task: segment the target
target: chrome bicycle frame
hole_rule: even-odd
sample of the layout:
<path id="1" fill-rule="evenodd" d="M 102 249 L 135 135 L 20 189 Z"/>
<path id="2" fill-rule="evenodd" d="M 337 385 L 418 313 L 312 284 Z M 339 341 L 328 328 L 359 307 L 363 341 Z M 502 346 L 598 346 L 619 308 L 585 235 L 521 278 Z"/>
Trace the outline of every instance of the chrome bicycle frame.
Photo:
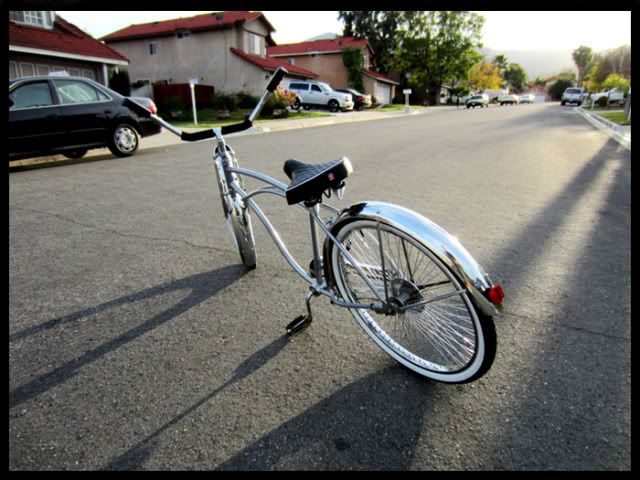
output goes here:
<path id="1" fill-rule="evenodd" d="M 227 191 L 223 193 L 234 206 L 244 212 L 248 207 L 252 210 L 264 226 L 281 253 L 296 273 L 310 285 L 310 291 L 315 295 L 323 295 L 328 296 L 333 304 L 349 308 L 365 308 L 383 312 L 385 300 L 377 291 L 367 276 L 358 264 L 344 247 L 333 235 L 330 231 L 335 217 L 340 214 L 341 210 L 324 202 L 318 203 L 311 207 L 306 206 L 302 203 L 297 204 L 308 212 L 310 221 L 311 239 L 314 258 L 315 271 L 313 276 L 309 275 L 305 269 L 300 265 L 289 251 L 275 228 L 261 209 L 253 199 L 260 194 L 270 194 L 285 198 L 287 185 L 258 171 L 232 166 L 232 160 L 233 150 L 227 146 L 219 128 L 213 128 L 218 143 L 213 150 L 213 156 L 215 167 L 223 179 Z M 337 295 L 328 285 L 320 268 L 321 260 L 316 226 L 323 231 L 329 241 L 333 242 L 353 266 L 357 272 L 381 303 L 377 304 L 361 304 L 346 302 L 339 300 Z M 236 180 L 233 174 L 256 179 L 267 185 L 247 193 Z M 320 206 L 330 211 L 335 215 L 325 222 L 320 216 Z"/>

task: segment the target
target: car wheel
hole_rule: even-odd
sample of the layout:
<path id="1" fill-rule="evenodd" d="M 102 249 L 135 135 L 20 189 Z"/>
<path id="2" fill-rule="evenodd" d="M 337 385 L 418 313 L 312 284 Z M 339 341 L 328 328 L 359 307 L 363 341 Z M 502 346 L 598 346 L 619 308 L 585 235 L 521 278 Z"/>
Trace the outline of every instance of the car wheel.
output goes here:
<path id="1" fill-rule="evenodd" d="M 134 127 L 125 123 L 121 123 L 113 131 L 109 140 L 108 149 L 115 155 L 119 157 L 127 157 L 133 155 L 139 146 L 139 137 Z"/>
<path id="2" fill-rule="evenodd" d="M 300 109 L 301 105 L 300 99 L 296 97 L 296 98 L 291 106 L 292 109 L 296 110 Z"/>
<path id="3" fill-rule="evenodd" d="M 63 153 L 64 156 L 70 159 L 76 159 L 81 158 L 86 154 L 88 150 L 86 149 L 77 149 L 79 150 L 68 151 Z"/>
<path id="4" fill-rule="evenodd" d="M 561 104 L 561 106 L 565 106 L 565 103 L 567 102 L 562 101 Z"/>
<path id="5" fill-rule="evenodd" d="M 304 110 L 310 110 L 310 106 L 306 105 L 303 105 Z"/>
<path id="6" fill-rule="evenodd" d="M 330 111 L 334 113 L 338 111 L 339 109 L 339 103 L 335 100 L 330 100 L 328 104 L 328 107 Z"/>
<path id="7" fill-rule="evenodd" d="M 469 109 L 472 107 L 470 105 L 466 105 L 466 108 Z"/>

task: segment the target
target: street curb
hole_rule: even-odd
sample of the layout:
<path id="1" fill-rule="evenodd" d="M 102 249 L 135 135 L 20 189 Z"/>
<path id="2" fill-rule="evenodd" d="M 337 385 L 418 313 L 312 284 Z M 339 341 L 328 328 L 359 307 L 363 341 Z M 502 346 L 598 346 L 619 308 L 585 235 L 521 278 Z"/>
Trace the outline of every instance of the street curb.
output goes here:
<path id="1" fill-rule="evenodd" d="M 615 140 L 621 145 L 630 151 L 631 151 L 631 137 L 622 133 L 620 126 L 596 114 L 592 114 L 586 111 L 581 107 L 574 107 L 586 120 L 597 128 L 602 131 Z"/>

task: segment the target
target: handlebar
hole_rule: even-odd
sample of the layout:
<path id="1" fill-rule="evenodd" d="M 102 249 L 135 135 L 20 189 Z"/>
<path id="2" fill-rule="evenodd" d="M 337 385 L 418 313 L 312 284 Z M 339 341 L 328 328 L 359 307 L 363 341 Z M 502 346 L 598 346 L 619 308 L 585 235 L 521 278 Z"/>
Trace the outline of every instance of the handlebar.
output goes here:
<path id="1" fill-rule="evenodd" d="M 215 133 L 213 129 L 206 129 L 190 133 L 182 131 L 151 112 L 145 107 L 134 100 L 126 97 L 124 104 L 143 118 L 148 118 L 180 137 L 184 141 L 197 141 L 215 137 Z M 270 95 L 274 92 L 284 76 L 288 72 L 284 67 L 279 67 L 274 73 L 269 82 L 264 93 L 251 113 L 247 116 L 243 122 L 224 126 L 220 128 L 222 135 L 234 133 L 246 130 L 252 127 L 254 120 L 259 114 Z"/>

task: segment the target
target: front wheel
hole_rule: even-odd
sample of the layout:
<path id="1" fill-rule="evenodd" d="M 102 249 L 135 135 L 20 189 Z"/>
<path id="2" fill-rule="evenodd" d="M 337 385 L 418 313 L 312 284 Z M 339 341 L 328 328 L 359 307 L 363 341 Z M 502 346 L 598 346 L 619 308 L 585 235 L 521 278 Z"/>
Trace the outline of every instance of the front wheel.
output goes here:
<path id="1" fill-rule="evenodd" d="M 229 215 L 228 220 L 230 224 L 232 234 L 239 252 L 242 262 L 248 270 L 252 270 L 256 268 L 256 258 L 255 243 L 252 229 L 251 218 L 248 210 L 242 210 L 234 206 Z"/>
<path id="2" fill-rule="evenodd" d="M 340 107 L 338 101 L 334 100 L 330 100 L 328 104 L 328 107 L 331 112 L 334 113 L 338 111 Z"/>
<path id="3" fill-rule="evenodd" d="M 349 259 L 333 244 L 329 255 L 336 287 L 342 298 L 348 302 L 363 304 L 380 304 L 378 298 L 356 270 L 354 263 L 363 271 L 381 298 L 386 298 L 395 311 L 378 312 L 368 308 L 350 309 L 359 324 L 380 348 L 405 367 L 429 379 L 447 383 L 465 383 L 481 377 L 492 365 L 496 350 L 496 333 L 492 318 L 482 315 L 473 303 L 468 293 L 448 267 L 429 249 L 426 243 L 393 226 L 367 219 L 357 219 L 342 226 L 335 236 L 353 258 Z"/>
<path id="4" fill-rule="evenodd" d="M 295 110 L 299 110 L 301 106 L 301 104 L 300 99 L 296 97 L 296 98 L 293 103 L 292 102 L 291 108 Z"/>

